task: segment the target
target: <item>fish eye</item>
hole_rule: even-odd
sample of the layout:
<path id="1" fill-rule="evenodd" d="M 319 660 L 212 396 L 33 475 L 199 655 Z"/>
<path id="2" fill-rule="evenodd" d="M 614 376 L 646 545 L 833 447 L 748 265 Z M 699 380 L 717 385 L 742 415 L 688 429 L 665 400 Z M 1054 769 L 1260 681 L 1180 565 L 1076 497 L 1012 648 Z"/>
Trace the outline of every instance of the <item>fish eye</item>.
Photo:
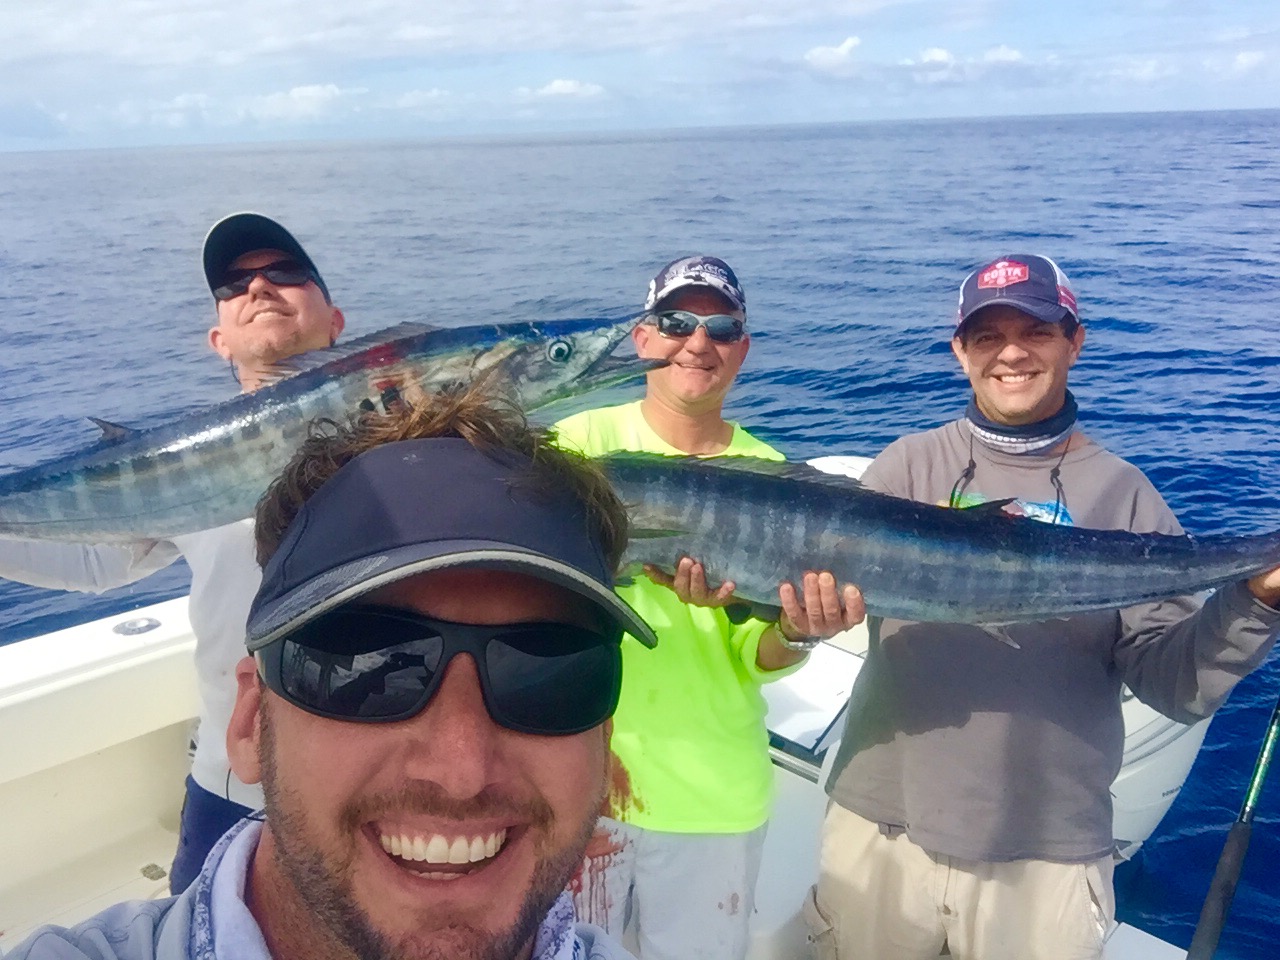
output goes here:
<path id="1" fill-rule="evenodd" d="M 572 344 L 564 340 L 553 340 L 548 346 L 546 351 L 548 359 L 556 363 L 563 363 L 568 361 L 572 355 L 574 351 Z"/>

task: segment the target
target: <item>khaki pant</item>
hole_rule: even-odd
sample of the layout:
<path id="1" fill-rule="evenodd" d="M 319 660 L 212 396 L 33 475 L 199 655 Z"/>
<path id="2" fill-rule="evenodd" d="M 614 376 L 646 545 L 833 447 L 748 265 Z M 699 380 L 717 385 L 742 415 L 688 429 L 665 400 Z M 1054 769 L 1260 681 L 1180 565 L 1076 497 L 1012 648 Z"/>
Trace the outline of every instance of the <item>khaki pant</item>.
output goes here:
<path id="1" fill-rule="evenodd" d="M 877 825 L 831 803 L 824 824 L 819 882 L 804 903 L 804 913 L 819 960 L 927 960 L 938 957 L 945 943 L 951 955 L 962 960 L 1097 960 L 1114 916 L 1111 859 L 1075 864 L 1033 860 L 992 863 L 966 860 L 928 853 L 901 834 L 887 838 Z"/>

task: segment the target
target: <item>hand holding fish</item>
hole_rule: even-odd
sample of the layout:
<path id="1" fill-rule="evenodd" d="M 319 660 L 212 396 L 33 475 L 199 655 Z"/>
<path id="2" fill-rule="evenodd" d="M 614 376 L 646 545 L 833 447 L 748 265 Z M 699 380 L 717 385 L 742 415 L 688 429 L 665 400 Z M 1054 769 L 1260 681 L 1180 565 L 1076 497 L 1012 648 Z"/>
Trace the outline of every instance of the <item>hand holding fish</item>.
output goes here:
<path id="1" fill-rule="evenodd" d="M 723 607 L 733 602 L 736 585 L 732 580 L 726 580 L 713 590 L 707 583 L 704 566 L 686 555 L 677 562 L 674 573 L 670 575 L 650 563 L 643 566 L 643 572 L 653 582 L 671 589 L 683 603 L 706 607 Z"/>
<path id="2" fill-rule="evenodd" d="M 1253 596 L 1263 603 L 1273 608 L 1280 608 L 1280 566 L 1258 574 L 1248 580 L 1247 585 Z"/>
<path id="3" fill-rule="evenodd" d="M 861 623 L 867 614 L 862 596 L 856 585 L 846 584 L 839 588 L 833 573 L 808 571 L 804 575 L 800 592 L 788 581 L 778 586 L 780 609 L 777 623 L 761 637 L 756 662 L 764 670 L 780 669 L 801 660 L 808 652 L 799 642 L 808 639 L 826 639 Z M 731 580 L 726 580 L 714 589 L 708 583 L 703 565 L 686 555 L 680 559 L 670 576 L 654 565 L 644 565 L 644 573 L 654 582 L 672 589 L 682 602 L 698 606 L 721 607 L 742 601 L 733 595 L 737 585 Z"/>
<path id="4" fill-rule="evenodd" d="M 783 614 L 779 619 L 780 629 L 788 639 L 805 636 L 826 639 L 855 626 L 865 620 L 866 610 L 861 593 L 856 586 L 847 583 L 838 589 L 835 577 L 830 571 L 806 571 L 802 581 L 803 599 L 791 583 L 782 583 L 778 589 Z"/>

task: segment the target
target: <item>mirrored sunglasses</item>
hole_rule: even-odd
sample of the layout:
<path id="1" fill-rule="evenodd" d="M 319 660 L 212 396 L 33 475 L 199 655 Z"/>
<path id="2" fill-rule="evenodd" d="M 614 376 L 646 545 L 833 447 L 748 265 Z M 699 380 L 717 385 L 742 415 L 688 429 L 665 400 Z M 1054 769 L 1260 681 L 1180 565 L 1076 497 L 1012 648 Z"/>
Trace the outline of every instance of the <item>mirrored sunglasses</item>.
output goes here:
<path id="1" fill-rule="evenodd" d="M 309 282 L 319 282 L 315 272 L 305 265 L 291 260 L 282 260 L 273 262 L 256 268 L 230 269 L 226 272 L 221 283 L 212 290 L 215 299 L 222 301 L 244 295 L 255 277 L 260 275 L 275 286 L 301 286 Z"/>
<path id="2" fill-rule="evenodd" d="M 655 326 L 662 336 L 672 338 L 685 338 L 693 335 L 699 326 L 705 327 L 709 339 L 721 343 L 734 343 L 740 341 L 745 335 L 745 324 L 743 320 L 729 315 L 721 314 L 704 316 L 688 311 L 675 310 L 649 314 L 645 322 Z"/>
<path id="3" fill-rule="evenodd" d="M 331 611 L 257 652 L 259 671 L 268 688 L 304 711 L 332 719 L 360 722 L 397 722 L 414 716 L 424 709 L 438 689 L 451 659 L 459 653 L 470 653 L 477 666 L 484 704 L 495 723 L 511 730 L 538 735 L 570 735 L 602 724 L 615 711 L 621 686 L 621 633 L 607 634 L 568 624 L 539 622 L 495 625 L 468 625 L 436 620 L 409 611 L 373 606 L 347 606 Z"/>

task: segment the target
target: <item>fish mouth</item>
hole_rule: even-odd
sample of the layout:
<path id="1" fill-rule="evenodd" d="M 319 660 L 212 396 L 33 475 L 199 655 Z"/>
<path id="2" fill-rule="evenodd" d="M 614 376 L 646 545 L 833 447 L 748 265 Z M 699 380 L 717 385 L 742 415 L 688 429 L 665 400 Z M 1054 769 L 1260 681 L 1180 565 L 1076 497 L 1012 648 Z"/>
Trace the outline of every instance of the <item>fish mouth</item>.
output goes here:
<path id="1" fill-rule="evenodd" d="M 599 360 L 579 376 L 578 381 L 590 383 L 600 387 L 627 381 L 641 377 L 652 371 L 670 365 L 670 361 L 663 359 L 652 359 L 607 355 Z"/>

